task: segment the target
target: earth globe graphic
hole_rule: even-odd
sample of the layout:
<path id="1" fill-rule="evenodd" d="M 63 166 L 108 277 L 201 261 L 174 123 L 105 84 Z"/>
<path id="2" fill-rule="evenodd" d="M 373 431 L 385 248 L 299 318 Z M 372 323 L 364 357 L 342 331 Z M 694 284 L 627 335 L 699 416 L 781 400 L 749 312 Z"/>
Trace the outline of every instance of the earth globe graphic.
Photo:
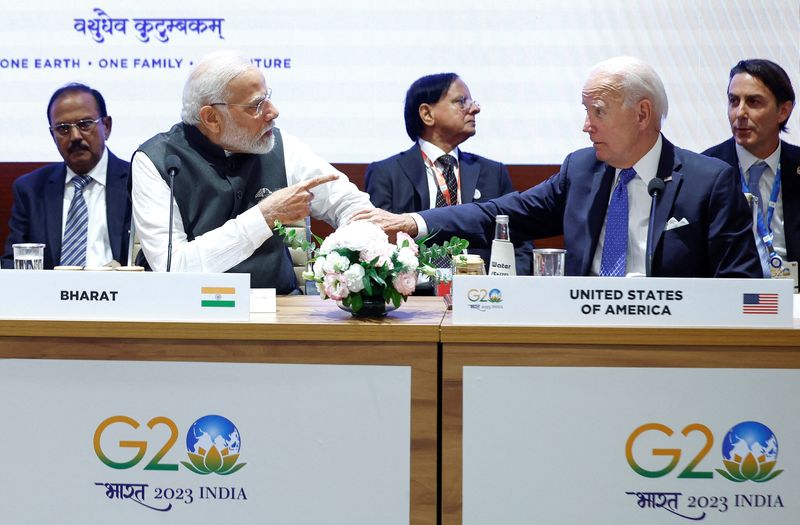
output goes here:
<path id="1" fill-rule="evenodd" d="M 722 443 L 722 453 L 724 458 L 730 461 L 739 462 L 751 452 L 755 458 L 763 457 L 768 461 L 776 461 L 778 453 L 778 444 L 777 439 L 771 429 L 761 423 L 753 421 L 747 421 L 735 425 L 726 435 Z"/>
<path id="2" fill-rule="evenodd" d="M 214 446 L 221 452 L 227 448 L 230 454 L 238 454 L 241 446 L 240 434 L 236 426 L 229 420 L 223 416 L 215 415 L 206 415 L 193 423 L 187 433 L 186 441 L 186 445 L 188 452 L 204 455 Z M 205 453 L 199 452 L 201 448 Z"/>

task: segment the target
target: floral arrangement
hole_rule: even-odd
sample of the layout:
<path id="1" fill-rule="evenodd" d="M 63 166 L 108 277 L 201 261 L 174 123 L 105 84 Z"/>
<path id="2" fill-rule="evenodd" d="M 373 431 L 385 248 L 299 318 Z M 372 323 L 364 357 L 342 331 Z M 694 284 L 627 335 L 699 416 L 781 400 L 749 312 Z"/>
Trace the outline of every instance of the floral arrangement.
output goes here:
<path id="1" fill-rule="evenodd" d="M 379 226 L 367 221 L 355 221 L 340 228 L 323 240 L 316 236 L 314 238 L 319 245 L 297 238 L 294 231 L 287 231 L 278 223 L 276 228 L 287 244 L 307 250 L 310 254 L 310 269 L 302 274 L 306 280 L 315 282 L 321 297 L 338 301 L 354 313 L 358 313 L 367 301 L 393 304 L 396 308 L 415 290 L 419 273 L 433 278 L 436 270 L 431 264 L 431 259 L 460 254 L 468 245 L 467 241 L 454 237 L 441 245 L 426 246 L 423 239 L 417 243 L 408 235 L 401 232 L 397 234 L 396 244 L 390 243 L 388 237 Z"/>

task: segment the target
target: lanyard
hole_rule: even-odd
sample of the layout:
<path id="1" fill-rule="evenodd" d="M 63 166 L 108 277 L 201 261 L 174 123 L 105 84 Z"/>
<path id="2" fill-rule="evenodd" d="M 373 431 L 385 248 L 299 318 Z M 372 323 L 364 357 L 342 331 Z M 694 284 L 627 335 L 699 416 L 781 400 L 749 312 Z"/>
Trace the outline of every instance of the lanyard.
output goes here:
<path id="1" fill-rule="evenodd" d="M 759 203 L 757 214 L 757 228 L 758 234 L 764 242 L 771 257 L 776 257 L 777 255 L 773 247 L 773 233 L 771 228 L 771 224 L 780 193 L 781 185 L 781 168 L 779 163 L 767 208 L 767 217 L 765 219 L 761 211 L 761 204 Z M 745 193 L 751 193 L 743 172 L 740 165 L 740 175 L 742 188 Z"/>
<path id="2" fill-rule="evenodd" d="M 455 199 L 451 196 L 444 177 L 443 171 L 436 167 L 435 163 L 426 155 L 424 151 L 420 150 L 426 166 L 432 170 L 438 187 L 448 205 L 458 204 L 457 199 L 455 195 Z M 454 170 L 458 187 L 460 188 L 460 171 L 454 166 Z"/>

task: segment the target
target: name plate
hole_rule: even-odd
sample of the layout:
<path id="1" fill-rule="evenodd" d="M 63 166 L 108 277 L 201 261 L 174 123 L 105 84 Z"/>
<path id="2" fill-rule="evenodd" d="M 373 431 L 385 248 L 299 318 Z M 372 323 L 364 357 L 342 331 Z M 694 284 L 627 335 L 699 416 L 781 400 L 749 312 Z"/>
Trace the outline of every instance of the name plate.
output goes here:
<path id="1" fill-rule="evenodd" d="M 657 326 L 704 327 L 793 327 L 793 282 L 785 279 L 692 279 L 668 278 L 550 277 L 509 277 L 456 275 L 453 280 L 453 324 L 552 326 Z"/>
<path id="2" fill-rule="evenodd" d="M 0 318 L 9 319 L 106 320 L 124 321 L 248 321 L 250 314 L 250 276 L 246 274 L 171 273 L 106 271 L 102 272 L 82 271 L 61 271 L 1 270 L 0 285 L 4 291 L 6 299 Z"/>

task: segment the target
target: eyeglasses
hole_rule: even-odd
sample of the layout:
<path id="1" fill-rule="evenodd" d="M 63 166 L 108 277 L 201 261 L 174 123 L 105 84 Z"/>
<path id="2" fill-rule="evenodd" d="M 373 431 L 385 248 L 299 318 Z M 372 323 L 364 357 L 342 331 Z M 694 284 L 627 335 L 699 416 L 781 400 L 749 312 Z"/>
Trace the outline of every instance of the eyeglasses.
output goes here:
<path id="1" fill-rule="evenodd" d="M 72 123 L 60 123 L 50 127 L 49 129 L 53 132 L 61 136 L 65 137 L 69 135 L 73 127 L 77 128 L 82 133 L 88 133 L 101 121 L 103 117 L 95 119 L 85 119 Z"/>
<path id="2" fill-rule="evenodd" d="M 452 101 L 461 111 L 467 111 L 471 109 L 473 105 L 479 109 L 480 109 L 480 104 L 476 101 L 470 98 L 461 96 L 459 99 Z"/>
<path id="3" fill-rule="evenodd" d="M 245 104 L 229 103 L 221 102 L 208 104 L 211 106 L 215 106 L 219 105 L 226 106 L 234 106 L 246 108 L 251 109 L 255 109 L 254 117 L 258 118 L 262 117 L 268 102 L 271 98 L 272 92 L 272 88 L 267 88 L 265 97 L 254 104 Z"/>

